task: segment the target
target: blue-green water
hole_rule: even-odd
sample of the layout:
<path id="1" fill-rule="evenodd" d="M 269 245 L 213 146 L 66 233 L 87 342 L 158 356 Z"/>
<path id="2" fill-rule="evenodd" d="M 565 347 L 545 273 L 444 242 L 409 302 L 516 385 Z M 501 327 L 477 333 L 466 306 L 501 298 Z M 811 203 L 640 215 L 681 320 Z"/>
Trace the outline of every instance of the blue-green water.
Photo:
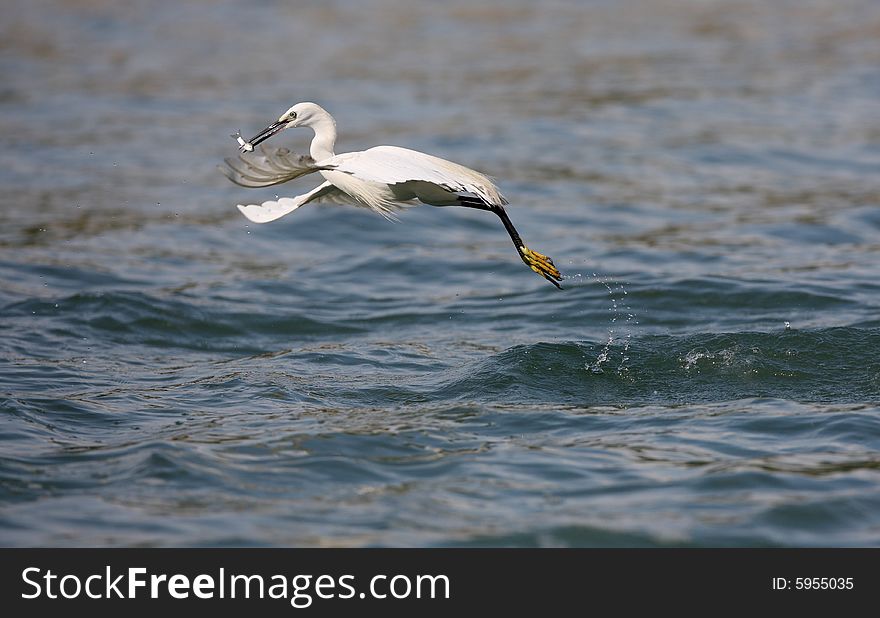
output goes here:
<path id="1" fill-rule="evenodd" d="M 0 544 L 10 545 L 428 545 L 879 545 L 880 538 L 880 5 L 868 0 L 765 2 L 720 1 L 416 3 L 402 2 L 16 2 L 6 3 L 0 23 L 0 283 Z M 520 263 L 499 221 L 490 214 L 456 208 L 410 209 L 396 225 L 353 207 L 309 206 L 269 226 L 248 225 L 233 206 L 307 190 L 312 178 L 260 192 L 232 186 L 213 167 L 236 150 L 230 132 L 253 133 L 298 100 L 316 100 L 337 116 L 341 152 L 387 143 L 431 152 L 493 174 L 511 202 L 510 214 L 529 246 L 552 256 L 568 278 L 559 292 Z M 311 135 L 291 130 L 275 142 L 303 152 Z"/>

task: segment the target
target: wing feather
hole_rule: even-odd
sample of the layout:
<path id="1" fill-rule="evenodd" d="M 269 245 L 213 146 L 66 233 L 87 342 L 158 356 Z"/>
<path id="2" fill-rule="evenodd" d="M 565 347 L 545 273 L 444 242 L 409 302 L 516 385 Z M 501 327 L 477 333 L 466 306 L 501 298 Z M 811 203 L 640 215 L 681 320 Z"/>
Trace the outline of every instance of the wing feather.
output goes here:
<path id="1" fill-rule="evenodd" d="M 328 202 L 350 204 L 358 204 L 354 200 L 329 182 L 325 182 L 308 193 L 293 197 L 283 197 L 276 200 L 263 202 L 262 204 L 236 205 L 244 216 L 254 223 L 267 223 L 280 218 L 308 203 L 315 203 Z"/>
<path id="2" fill-rule="evenodd" d="M 311 156 L 294 154 L 285 148 L 280 148 L 274 151 L 269 151 L 261 145 L 260 154 L 240 155 L 236 158 L 226 158 L 224 161 L 226 165 L 217 167 L 226 177 L 234 183 L 244 187 L 253 188 L 273 186 L 327 168 L 317 165 Z"/>

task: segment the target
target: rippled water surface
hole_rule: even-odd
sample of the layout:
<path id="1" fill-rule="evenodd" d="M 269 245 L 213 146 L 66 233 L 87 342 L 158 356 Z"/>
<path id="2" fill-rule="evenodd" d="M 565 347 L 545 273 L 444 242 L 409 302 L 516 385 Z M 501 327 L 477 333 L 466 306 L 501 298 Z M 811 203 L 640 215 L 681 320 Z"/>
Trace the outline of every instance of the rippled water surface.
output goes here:
<path id="1" fill-rule="evenodd" d="M 569 2 L 145 2 L 7 1 L 0 24 L 0 491 L 0 543 L 6 545 L 292 545 L 298 546 L 579 545 L 880 545 L 880 5 L 870 0 Z M 427 151 L 491 173 L 511 202 L 510 215 L 531 247 L 550 254 L 568 277 L 559 292 L 520 263 L 498 219 L 485 212 L 424 207 L 406 211 L 396 225 L 353 207 L 309 206 L 267 227 L 247 224 L 234 205 L 303 192 L 316 184 L 310 177 L 280 188 L 251 191 L 230 184 L 214 166 L 236 150 L 230 132 L 254 133 L 299 99 L 319 102 L 338 118 L 341 152 L 386 143 Z M 275 142 L 303 152 L 311 135 L 299 129 Z"/>

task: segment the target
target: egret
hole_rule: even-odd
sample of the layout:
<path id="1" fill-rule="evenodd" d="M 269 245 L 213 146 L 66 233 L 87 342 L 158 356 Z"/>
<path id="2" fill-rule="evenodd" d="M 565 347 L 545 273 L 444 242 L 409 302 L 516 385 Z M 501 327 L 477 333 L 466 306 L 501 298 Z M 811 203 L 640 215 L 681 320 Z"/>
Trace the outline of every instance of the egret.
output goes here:
<path id="1" fill-rule="evenodd" d="M 302 102 L 291 107 L 272 123 L 246 143 L 238 131 L 234 134 L 242 154 L 236 159 L 228 158 L 220 169 L 233 183 L 250 188 L 274 186 L 317 171 L 326 180 L 311 191 L 295 197 L 284 197 L 260 204 L 238 205 L 238 209 L 253 223 L 266 223 L 287 215 L 307 203 L 332 202 L 367 207 L 389 219 L 393 219 L 395 209 L 420 203 L 436 206 L 460 206 L 493 212 L 500 218 L 524 263 L 559 288 L 562 275 L 549 257 L 527 248 L 503 207 L 509 203 L 488 177 L 464 166 L 424 153 L 396 146 L 378 146 L 363 151 L 338 154 L 334 151 L 337 134 L 335 119 L 316 103 Z M 309 155 L 295 155 L 285 148 L 270 151 L 261 145 L 261 154 L 255 152 L 253 147 L 291 127 L 308 127 L 314 131 Z"/>

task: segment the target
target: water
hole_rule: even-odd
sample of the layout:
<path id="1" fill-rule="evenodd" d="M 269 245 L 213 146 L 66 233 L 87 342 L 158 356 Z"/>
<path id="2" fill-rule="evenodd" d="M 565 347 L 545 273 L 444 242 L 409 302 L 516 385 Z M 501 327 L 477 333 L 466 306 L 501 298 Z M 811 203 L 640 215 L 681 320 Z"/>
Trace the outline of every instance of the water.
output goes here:
<path id="1" fill-rule="evenodd" d="M 129 3 L 7 2 L 0 30 L 0 181 L 0 542 L 4 545 L 149 545 L 444 546 L 451 545 L 727 546 L 880 545 L 880 130 L 880 6 L 870 0 L 487 3 L 223 2 Z M 432 152 L 495 175 L 511 203 L 510 214 L 531 248 L 550 254 L 568 277 L 561 292 L 523 267 L 496 217 L 468 209 L 413 209 L 397 225 L 355 208 L 309 206 L 270 226 L 249 225 L 233 206 L 310 189 L 311 179 L 262 192 L 229 184 L 213 167 L 236 150 L 231 132 L 253 133 L 298 100 L 316 100 L 337 116 L 341 152 L 386 142 Z M 303 151 L 310 135 L 289 131 L 275 143 Z"/>

